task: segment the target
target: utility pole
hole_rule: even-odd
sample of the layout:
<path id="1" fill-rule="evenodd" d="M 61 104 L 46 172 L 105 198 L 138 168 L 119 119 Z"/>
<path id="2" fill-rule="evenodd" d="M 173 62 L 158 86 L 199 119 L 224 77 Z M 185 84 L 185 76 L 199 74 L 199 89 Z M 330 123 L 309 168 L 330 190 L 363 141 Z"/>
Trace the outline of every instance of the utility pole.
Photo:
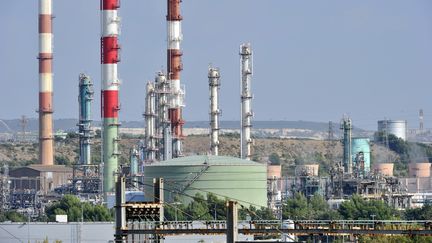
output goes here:
<path id="1" fill-rule="evenodd" d="M 227 239 L 226 243 L 234 243 L 237 241 L 238 237 L 238 205 L 236 201 L 228 201 L 227 204 L 228 207 L 227 212 Z"/>
<path id="2" fill-rule="evenodd" d="M 154 191 L 154 203 L 158 203 L 161 205 L 165 204 L 164 203 L 164 179 L 162 178 L 155 178 L 153 179 Z M 157 243 L 163 243 L 164 241 L 164 237 L 160 235 L 156 234 L 154 236 L 154 242 Z M 158 221 L 160 222 L 164 221 L 164 210 L 163 206 L 161 206 L 159 212 L 159 217 Z"/>
<path id="3" fill-rule="evenodd" d="M 126 229 L 126 210 L 124 205 L 125 203 L 125 189 L 126 179 L 120 172 L 117 176 L 117 179 L 115 189 L 116 194 L 115 196 L 116 200 L 115 209 L 115 242 L 118 243 L 125 243 L 126 241 L 125 234 L 123 234 L 123 229 Z"/>

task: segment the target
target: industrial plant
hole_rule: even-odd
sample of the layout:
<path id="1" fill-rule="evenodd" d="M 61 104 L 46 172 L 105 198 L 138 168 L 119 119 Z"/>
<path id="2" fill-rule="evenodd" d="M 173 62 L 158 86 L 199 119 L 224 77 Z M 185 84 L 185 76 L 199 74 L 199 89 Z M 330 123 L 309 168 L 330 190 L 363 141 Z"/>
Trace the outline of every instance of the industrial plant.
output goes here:
<path id="1" fill-rule="evenodd" d="M 319 156 L 293 159 L 283 163 L 270 157 L 287 157 L 290 152 L 284 147 L 282 152 L 258 156 L 257 139 L 277 138 L 278 142 L 285 139 L 302 140 L 300 136 L 287 137 L 282 128 L 255 128 L 253 102 L 260 102 L 261 97 L 253 97 L 254 84 L 264 81 L 254 79 L 253 42 L 235 43 L 239 47 L 232 58 L 239 62 L 240 77 L 228 77 L 239 82 L 239 112 L 236 127 L 228 132 L 221 124 L 224 78 L 224 70 L 210 64 L 202 80 L 208 83 L 208 99 L 199 102 L 208 102 L 208 120 L 202 134 L 194 135 L 206 138 L 198 145 L 205 147 L 204 151 L 186 152 L 195 149 L 187 148 L 186 121 L 182 118 L 187 97 L 181 74 L 183 68 L 181 0 L 166 0 L 166 7 L 167 44 L 166 69 L 154 70 L 154 79 L 143 83 L 142 111 L 137 111 L 143 118 L 139 133 L 128 148 L 122 148 L 120 102 L 121 68 L 117 65 L 120 61 L 120 0 L 100 0 L 100 54 L 101 74 L 77 73 L 75 90 L 79 108 L 75 131 L 63 135 L 78 140 L 74 147 L 78 156 L 72 164 L 55 164 L 56 144 L 66 140 L 55 135 L 53 123 L 54 108 L 53 99 L 53 66 L 55 54 L 53 50 L 53 0 L 39 0 L 39 54 L 37 58 L 39 66 L 39 102 L 38 155 L 38 163 L 12 168 L 5 162 L 0 177 L 0 213 L 12 210 L 28 215 L 29 221 L 45 215 L 48 208 L 70 193 L 81 201 L 110 208 L 115 211 L 115 222 L 106 225 L 114 242 L 163 242 L 166 236 L 191 234 L 226 235 L 237 241 L 237 234 L 266 236 L 271 233 L 280 235 L 287 240 L 288 234 L 322 236 L 323 234 L 355 237 L 371 230 L 383 234 L 408 234 L 389 231 L 388 225 L 366 220 L 359 222 L 352 220 L 346 226 L 338 221 L 313 222 L 289 221 L 282 216 L 286 201 L 300 194 L 309 200 L 319 194 L 333 211 L 356 195 L 367 201 L 374 200 L 384 202 L 387 206 L 401 211 L 421 207 L 432 201 L 431 164 L 427 157 L 411 157 L 407 167 L 401 169 L 394 159 L 391 144 L 395 142 L 405 143 L 411 135 L 406 120 L 377 120 L 377 132 L 354 133 L 357 121 L 344 114 L 339 124 L 341 129 L 335 132 L 331 121 L 325 138 L 308 136 L 307 140 L 318 141 L 326 146 L 326 164 L 317 161 Z M 206 200 L 210 195 L 227 202 L 227 221 L 218 220 L 216 207 L 213 220 L 195 222 L 165 220 L 168 208 L 175 208 L 176 218 L 180 205 L 189 205 L 202 196 Z M 265 222 L 252 213 L 252 209 L 263 210 L 268 209 L 274 221 Z M 414 231 L 420 229 L 432 236 L 431 222 L 422 222 L 421 227 L 413 227 Z M 27 122 L 23 117 L 22 143 L 29 143 L 25 129 Z M 425 135 L 422 109 L 419 114 L 421 122 L 417 133 Z M 238 221 L 238 208 L 246 210 L 246 221 Z M 233 140 L 233 154 L 227 154 L 227 137 Z M 101 80 L 100 96 L 93 86 L 96 78 Z M 94 106 L 94 101 L 100 99 L 100 117 Z M 358 229 L 364 230 L 359 233 L 351 230 Z"/>

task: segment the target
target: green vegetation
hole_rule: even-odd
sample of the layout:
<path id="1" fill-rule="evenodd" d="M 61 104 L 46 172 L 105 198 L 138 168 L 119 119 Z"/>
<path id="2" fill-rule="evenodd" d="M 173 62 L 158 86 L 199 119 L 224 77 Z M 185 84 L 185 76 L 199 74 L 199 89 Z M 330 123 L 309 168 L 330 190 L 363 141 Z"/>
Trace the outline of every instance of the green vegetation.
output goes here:
<path id="1" fill-rule="evenodd" d="M 419 208 L 409 209 L 405 211 L 405 218 L 408 220 L 431 220 L 432 218 L 432 205 L 431 203 L 427 203 L 421 208 Z"/>
<path id="2" fill-rule="evenodd" d="M 218 198 L 216 195 L 209 193 L 206 198 L 198 193 L 194 196 L 194 200 L 187 205 L 178 202 L 180 200 L 175 200 L 176 202 L 172 203 L 166 205 L 164 213 L 167 220 L 176 220 L 180 221 L 185 220 L 226 220 L 226 200 Z M 253 220 L 263 219 L 268 220 L 276 219 L 272 214 L 271 210 L 264 208 L 258 209 L 253 206 L 247 208 L 240 205 L 239 214 L 239 219 L 245 219 L 249 217 Z"/>
<path id="3" fill-rule="evenodd" d="M 68 215 L 68 221 L 74 222 L 75 221 L 81 221 L 83 216 L 83 221 L 88 221 L 92 222 L 101 221 L 113 221 L 113 212 L 110 212 L 110 210 L 104 206 L 100 205 L 94 205 L 87 202 L 82 202 L 76 197 L 72 195 L 65 195 L 60 201 L 53 204 L 46 209 L 46 213 L 49 221 L 55 221 L 55 215 Z"/>
<path id="4" fill-rule="evenodd" d="M 307 220 L 319 219 L 324 220 L 351 219 L 355 220 L 364 219 L 388 220 L 404 218 L 409 219 L 428 219 L 432 218 L 432 205 L 429 204 L 420 209 L 413 209 L 407 210 L 405 214 L 402 214 L 382 201 L 378 200 L 366 200 L 355 194 L 350 200 L 343 202 L 338 210 L 331 209 L 324 198 L 320 195 L 316 194 L 309 198 L 300 193 L 296 193 L 293 198 L 288 199 L 283 203 L 282 212 L 283 219 Z M 218 198 L 216 195 L 209 193 L 206 198 L 200 194 L 196 194 L 193 200 L 187 205 L 177 202 L 169 204 L 165 207 L 165 216 L 167 220 L 220 220 L 226 220 L 226 200 Z M 239 214 L 239 219 L 245 219 L 249 217 L 253 220 L 263 219 L 268 220 L 275 219 L 275 217 L 269 209 L 265 208 L 257 208 L 253 206 L 247 208 L 240 205 Z"/>
<path id="5" fill-rule="evenodd" d="M 308 200 L 304 195 L 300 193 L 296 193 L 292 199 L 288 199 L 283 205 L 282 211 L 282 215 L 284 219 L 296 219 L 300 220 L 307 219 L 340 219 L 340 216 L 337 211 L 330 209 L 327 203 L 324 198 L 320 195 L 316 194 Z"/>
<path id="6" fill-rule="evenodd" d="M 27 216 L 24 215 L 14 211 L 8 211 L 4 212 L 0 212 L 0 222 L 8 221 L 17 222 L 25 222 L 28 220 Z"/>
<path id="7" fill-rule="evenodd" d="M 366 220 L 374 218 L 378 220 L 384 220 L 397 219 L 400 217 L 398 211 L 395 209 L 390 207 L 382 201 L 378 200 L 366 200 L 355 194 L 349 201 L 346 201 L 341 204 L 339 210 L 338 210 L 343 219 L 361 220 L 362 219 Z"/>
<path id="8" fill-rule="evenodd" d="M 69 157 L 58 155 L 56 155 L 55 158 L 55 164 L 60 165 L 71 166 L 72 164 L 72 162 L 67 158 Z"/>
<path id="9" fill-rule="evenodd" d="M 399 155 L 408 154 L 409 148 L 408 142 L 407 142 L 400 138 L 392 134 L 388 134 L 388 139 L 389 149 L 399 154 Z M 386 140 L 385 133 L 381 132 L 376 132 L 374 136 L 375 136 L 375 141 L 382 144 L 386 144 Z"/>
<path id="10" fill-rule="evenodd" d="M 414 236 L 410 237 L 406 236 L 360 236 L 358 242 L 367 243 L 428 243 L 432 242 L 432 237 L 428 236 Z"/>
<path id="11" fill-rule="evenodd" d="M 270 153 L 269 160 L 271 163 L 271 165 L 280 165 L 281 163 L 279 155 L 276 153 L 272 153 L 271 155 Z"/>

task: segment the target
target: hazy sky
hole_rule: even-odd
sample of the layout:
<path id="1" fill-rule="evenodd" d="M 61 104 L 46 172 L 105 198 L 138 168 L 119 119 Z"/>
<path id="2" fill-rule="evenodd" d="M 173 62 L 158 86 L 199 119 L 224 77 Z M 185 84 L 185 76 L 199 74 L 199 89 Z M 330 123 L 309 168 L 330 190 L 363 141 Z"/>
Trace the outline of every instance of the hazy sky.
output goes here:
<path id="1" fill-rule="evenodd" d="M 300 0 L 183 0 L 183 64 L 182 81 L 186 86 L 186 106 L 184 116 L 186 120 L 207 120 L 209 107 L 207 69 L 210 62 L 221 69 L 221 106 L 223 120 L 238 120 L 240 107 L 239 88 L 239 62 L 238 47 L 243 42 L 251 42 L 254 51 L 253 108 L 256 120 L 284 120 L 339 121 L 344 113 L 351 115 L 355 126 L 376 129 L 376 120 L 385 118 L 409 120 L 409 127 L 418 127 L 418 109 L 424 108 L 426 127 L 432 127 L 431 85 L 432 73 L 432 0 L 367 0 L 357 1 L 335 0 L 320 1 Z M 78 74 L 85 71 L 93 78 L 95 85 L 94 120 L 100 120 L 100 21 L 99 0 L 54 0 L 54 118 L 77 118 Z M 118 73 L 122 82 L 120 93 L 121 105 L 120 120 L 140 120 L 144 109 L 145 81 L 153 80 L 156 72 L 166 66 L 166 0 L 122 0 L 120 12 L 123 24 L 120 39 L 122 47 Z M 35 111 L 38 106 L 38 28 L 38 0 L 15 0 L 4 2 L 0 10 L 0 27 L 3 32 L 0 39 L 0 67 L 2 87 L 0 118 L 7 119 L 22 116 L 37 117 Z"/>

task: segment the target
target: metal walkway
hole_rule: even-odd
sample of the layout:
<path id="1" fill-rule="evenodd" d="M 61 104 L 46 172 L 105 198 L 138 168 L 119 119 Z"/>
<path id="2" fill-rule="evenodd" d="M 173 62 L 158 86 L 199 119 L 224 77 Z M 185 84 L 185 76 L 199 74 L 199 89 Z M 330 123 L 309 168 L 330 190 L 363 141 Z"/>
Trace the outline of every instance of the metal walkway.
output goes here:
<path id="1" fill-rule="evenodd" d="M 241 221 L 238 225 L 238 233 L 248 235 L 277 234 L 306 235 L 320 234 L 335 235 L 417 235 L 428 236 L 432 235 L 432 221 L 402 221 L 386 220 L 382 221 L 376 220 L 300 220 L 296 221 L 284 221 L 284 224 L 280 221 Z M 187 234 L 226 234 L 227 230 L 226 225 L 226 221 L 174 221 L 156 222 L 143 222 L 139 224 L 128 224 L 127 229 L 123 229 L 129 234 L 151 234 L 164 235 Z"/>

